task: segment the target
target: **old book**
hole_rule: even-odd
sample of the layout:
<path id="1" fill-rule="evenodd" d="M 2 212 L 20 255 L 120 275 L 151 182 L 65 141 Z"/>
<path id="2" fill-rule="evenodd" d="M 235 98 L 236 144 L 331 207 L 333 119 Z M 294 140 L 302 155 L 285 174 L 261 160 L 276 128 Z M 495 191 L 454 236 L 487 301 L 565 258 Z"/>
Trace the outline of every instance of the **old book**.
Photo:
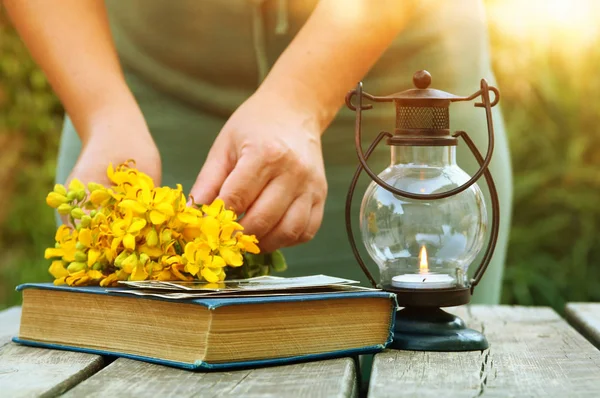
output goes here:
<path id="1" fill-rule="evenodd" d="M 12 340 L 18 343 L 34 346 L 119 356 L 189 369 L 221 369 L 278 364 L 302 360 L 319 359 L 378 352 L 391 343 L 396 302 L 394 294 L 380 291 L 345 291 L 324 293 L 242 297 L 200 298 L 181 300 L 117 293 L 118 288 L 55 286 L 51 284 L 27 284 L 17 287 L 23 294 L 22 316 L 19 335 Z"/>

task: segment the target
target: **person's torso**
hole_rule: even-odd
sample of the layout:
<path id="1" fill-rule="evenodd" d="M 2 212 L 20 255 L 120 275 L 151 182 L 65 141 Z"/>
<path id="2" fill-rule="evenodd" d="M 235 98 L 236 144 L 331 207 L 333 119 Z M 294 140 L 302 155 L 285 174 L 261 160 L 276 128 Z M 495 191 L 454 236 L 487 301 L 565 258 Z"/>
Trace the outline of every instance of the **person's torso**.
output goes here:
<path id="1" fill-rule="evenodd" d="M 134 72 L 157 88 L 206 111 L 227 116 L 254 92 L 264 75 L 261 64 L 269 68 L 288 45 L 309 17 L 318 0 L 302 0 L 181 0 L 170 2 L 159 0 L 106 0 L 116 46 L 124 67 Z M 460 94 L 477 90 L 478 78 L 491 76 L 488 53 L 484 11 L 480 0 L 455 0 L 435 3 L 435 7 L 431 7 L 429 2 L 413 1 L 398 2 L 398 6 L 406 7 L 411 20 L 364 79 L 369 91 L 385 94 L 409 88 L 412 74 L 418 69 L 428 69 L 435 78 L 432 86 Z"/>

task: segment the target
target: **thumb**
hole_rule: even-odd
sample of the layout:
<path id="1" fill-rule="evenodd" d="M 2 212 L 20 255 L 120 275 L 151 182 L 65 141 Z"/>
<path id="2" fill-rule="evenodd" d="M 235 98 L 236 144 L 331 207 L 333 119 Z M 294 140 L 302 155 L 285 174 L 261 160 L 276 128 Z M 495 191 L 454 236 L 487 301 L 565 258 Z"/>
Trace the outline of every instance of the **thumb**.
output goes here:
<path id="1" fill-rule="evenodd" d="M 218 149 L 213 146 L 209 153 L 205 162 L 190 192 L 190 197 L 193 197 L 194 202 L 198 204 L 210 204 L 216 199 L 226 178 L 233 169 L 233 163 L 227 153 Z"/>

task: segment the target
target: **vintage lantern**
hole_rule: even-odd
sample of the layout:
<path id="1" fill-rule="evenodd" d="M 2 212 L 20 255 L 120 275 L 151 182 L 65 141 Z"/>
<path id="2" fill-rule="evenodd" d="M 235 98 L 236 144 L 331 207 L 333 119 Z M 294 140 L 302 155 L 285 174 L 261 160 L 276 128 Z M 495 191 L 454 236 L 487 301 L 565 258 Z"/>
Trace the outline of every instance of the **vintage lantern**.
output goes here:
<path id="1" fill-rule="evenodd" d="M 393 348 L 415 350 L 446 351 L 482 350 L 489 346 L 483 334 L 466 327 L 461 319 L 440 309 L 468 303 L 475 287 L 483 275 L 494 251 L 499 227 L 499 201 L 493 180 L 488 168 L 494 148 L 494 139 L 491 108 L 499 102 L 499 91 L 482 79 L 479 91 L 465 98 L 430 88 L 431 76 L 427 71 L 417 71 L 413 77 L 415 88 L 387 96 L 374 96 L 362 91 L 362 82 L 346 96 L 346 105 L 356 112 L 355 141 L 359 164 L 349 189 L 346 206 L 346 221 L 348 234 L 354 255 L 373 286 L 395 293 L 401 310 L 397 312 Z M 452 102 L 472 100 L 480 96 L 482 100 L 474 105 L 485 108 L 489 141 L 487 153 L 484 159 L 465 131 L 450 134 L 449 107 Z M 382 131 L 364 153 L 361 142 L 361 112 L 372 108 L 372 104 L 363 104 L 363 98 L 373 102 L 393 102 L 396 109 L 396 125 L 393 134 Z M 362 240 L 368 252 L 379 268 L 381 281 L 376 282 L 360 255 L 354 240 L 352 226 L 351 205 L 356 184 L 363 169 L 372 180 L 363 198 L 360 213 L 360 229 Z M 483 174 L 491 194 L 492 220 L 489 241 L 481 262 L 470 279 L 467 270 L 484 246 L 488 222 L 484 197 L 476 182 Z M 479 170 L 471 177 L 456 164 L 455 152 L 458 138 L 463 138 L 480 165 Z M 367 161 L 374 149 L 384 138 L 391 149 L 391 164 L 377 176 L 370 168 Z M 490 101 L 490 92 L 495 95 Z"/>

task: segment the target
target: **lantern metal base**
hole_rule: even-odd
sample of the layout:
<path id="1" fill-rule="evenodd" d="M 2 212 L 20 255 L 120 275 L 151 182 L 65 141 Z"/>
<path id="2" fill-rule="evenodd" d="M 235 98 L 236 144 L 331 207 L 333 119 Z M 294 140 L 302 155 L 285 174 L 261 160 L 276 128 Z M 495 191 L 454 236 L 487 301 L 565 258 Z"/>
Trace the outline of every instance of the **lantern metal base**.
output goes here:
<path id="1" fill-rule="evenodd" d="M 469 287 L 459 287 L 444 289 L 415 289 L 397 288 L 389 284 L 383 284 L 382 289 L 396 294 L 398 304 L 402 307 L 449 307 L 463 305 L 469 303 L 471 298 L 471 291 Z"/>
<path id="2" fill-rule="evenodd" d="M 489 345 L 484 335 L 477 331 L 467 328 L 463 320 L 456 316 L 446 312 L 439 308 L 413 307 L 408 307 L 397 312 L 393 343 L 389 348 L 416 351 L 481 351 L 487 349 Z"/>

